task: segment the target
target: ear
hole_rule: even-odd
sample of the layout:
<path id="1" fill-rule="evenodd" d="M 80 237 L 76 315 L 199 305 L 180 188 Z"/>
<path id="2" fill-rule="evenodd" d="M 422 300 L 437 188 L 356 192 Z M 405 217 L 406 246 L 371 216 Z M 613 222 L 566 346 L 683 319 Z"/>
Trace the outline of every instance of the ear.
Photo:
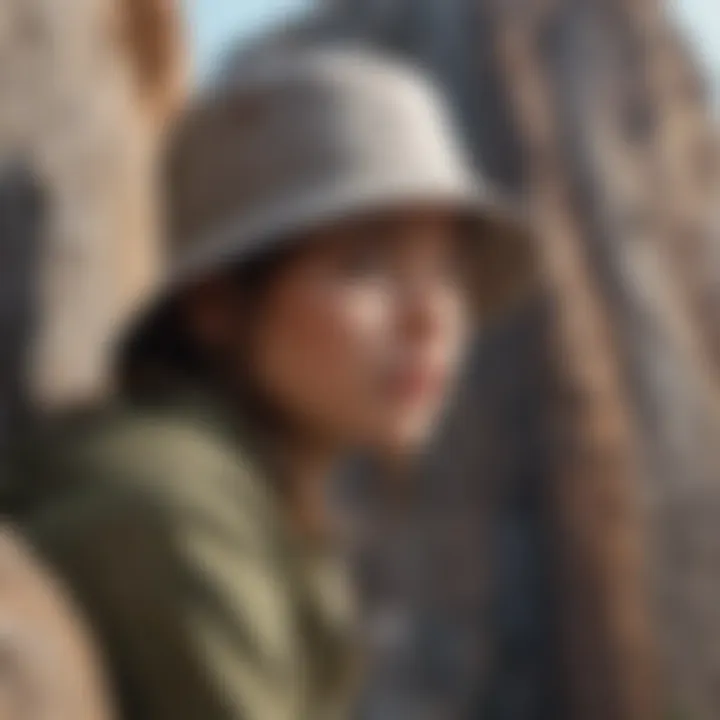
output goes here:
<path id="1" fill-rule="evenodd" d="M 121 21 L 123 44 L 127 51 L 136 76 L 141 102 L 146 106 L 150 118 L 159 124 L 164 124 L 176 113 L 187 95 L 187 52 L 180 0 L 115 0 L 119 5 Z"/>

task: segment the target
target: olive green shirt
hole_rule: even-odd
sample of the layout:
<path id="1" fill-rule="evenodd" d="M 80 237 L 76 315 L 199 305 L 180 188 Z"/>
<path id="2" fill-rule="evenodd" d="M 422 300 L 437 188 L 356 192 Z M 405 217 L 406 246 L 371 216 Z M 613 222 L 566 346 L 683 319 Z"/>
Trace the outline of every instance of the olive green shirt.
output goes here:
<path id="1" fill-rule="evenodd" d="M 29 511 L 22 526 L 33 544 L 65 580 L 91 622 L 104 649 L 123 716 L 135 720 L 317 720 L 349 717 L 355 676 L 353 602 L 342 565 L 325 546 L 313 547 L 290 535 L 255 442 L 218 408 L 195 399 L 156 407 L 114 412 L 81 433 L 69 432 L 33 453 L 26 476 Z"/>

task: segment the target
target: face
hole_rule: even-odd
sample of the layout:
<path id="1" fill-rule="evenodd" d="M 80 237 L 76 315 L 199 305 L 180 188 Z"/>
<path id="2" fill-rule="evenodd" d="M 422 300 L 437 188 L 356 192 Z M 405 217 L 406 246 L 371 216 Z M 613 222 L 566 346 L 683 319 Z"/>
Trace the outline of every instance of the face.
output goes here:
<path id="1" fill-rule="evenodd" d="M 459 223 L 447 213 L 424 211 L 409 211 L 341 225 L 315 234 L 300 252 L 273 274 L 252 312 L 252 331 L 236 349 L 251 360 L 250 373 L 266 397 L 300 428 L 316 432 L 344 446 L 408 453 L 422 445 L 435 426 L 462 359 L 468 327 L 468 307 Z"/>

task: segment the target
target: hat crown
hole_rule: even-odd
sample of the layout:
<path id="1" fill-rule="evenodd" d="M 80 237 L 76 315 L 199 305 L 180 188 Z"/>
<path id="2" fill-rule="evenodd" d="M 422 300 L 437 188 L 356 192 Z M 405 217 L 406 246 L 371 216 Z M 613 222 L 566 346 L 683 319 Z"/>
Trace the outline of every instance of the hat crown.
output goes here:
<path id="1" fill-rule="evenodd" d="M 476 181 L 439 94 L 417 71 L 394 60 L 364 51 L 345 49 L 310 49 L 284 52 L 251 68 L 231 68 L 192 106 L 174 137 L 168 164 L 170 238 L 174 255 L 202 252 L 202 246 L 224 241 L 239 223 L 249 226 L 265 224 L 269 216 L 298 218 L 299 207 L 314 208 L 340 194 L 345 198 L 367 196 L 387 187 L 389 194 L 403 187 L 421 197 L 470 191 Z M 301 230 L 288 220 L 286 231 Z M 353 210 L 338 203 L 337 212 Z"/>

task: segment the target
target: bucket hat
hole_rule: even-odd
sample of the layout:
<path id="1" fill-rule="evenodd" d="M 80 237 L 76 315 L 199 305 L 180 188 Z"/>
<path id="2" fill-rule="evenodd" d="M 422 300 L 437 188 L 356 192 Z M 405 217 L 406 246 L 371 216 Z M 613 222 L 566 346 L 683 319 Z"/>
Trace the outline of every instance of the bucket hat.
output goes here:
<path id="1" fill-rule="evenodd" d="M 420 71 L 398 60 L 366 49 L 328 47 L 287 50 L 250 68 L 230 68 L 188 108 L 171 137 L 166 165 L 168 265 L 159 286 L 137 309 L 122 341 L 126 344 L 151 324 L 156 311 L 188 284 L 219 269 L 297 241 L 304 233 L 340 220 L 391 209 L 419 206 L 449 208 L 468 220 L 473 236 L 473 284 L 482 315 L 494 315 L 507 309 L 530 287 L 534 268 L 531 233 L 521 213 L 499 196 L 473 167 L 440 94 Z"/>

